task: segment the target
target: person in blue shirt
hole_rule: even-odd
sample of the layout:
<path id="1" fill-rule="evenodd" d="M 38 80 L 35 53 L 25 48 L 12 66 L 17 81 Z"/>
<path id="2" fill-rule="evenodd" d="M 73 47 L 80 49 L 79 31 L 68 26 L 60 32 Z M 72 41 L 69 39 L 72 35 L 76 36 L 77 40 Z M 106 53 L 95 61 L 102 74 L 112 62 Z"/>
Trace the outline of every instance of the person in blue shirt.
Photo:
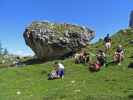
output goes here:
<path id="1" fill-rule="evenodd" d="M 108 33 L 107 35 L 104 39 L 104 41 L 106 52 L 111 48 L 111 39 Z"/>

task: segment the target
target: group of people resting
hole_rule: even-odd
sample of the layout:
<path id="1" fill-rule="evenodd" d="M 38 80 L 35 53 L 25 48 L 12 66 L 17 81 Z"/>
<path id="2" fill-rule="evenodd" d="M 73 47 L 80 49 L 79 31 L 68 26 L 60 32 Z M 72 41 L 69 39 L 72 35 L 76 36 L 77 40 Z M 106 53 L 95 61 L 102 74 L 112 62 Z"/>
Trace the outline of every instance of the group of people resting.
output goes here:
<path id="1" fill-rule="evenodd" d="M 80 53 L 76 53 L 74 57 L 75 59 L 75 64 L 83 63 L 84 64 L 88 62 L 90 60 L 89 53 L 85 52 L 87 51 L 83 51 Z"/>
<path id="2" fill-rule="evenodd" d="M 106 53 L 108 52 L 111 47 L 111 37 L 110 39 L 109 34 L 107 34 L 107 35 L 104 39 L 105 51 L 101 50 L 98 50 L 96 56 L 96 61 L 92 62 L 91 63 L 90 54 L 85 51 L 83 51 L 80 53 L 76 53 L 74 57 L 75 61 L 75 64 L 83 63 L 84 64 L 89 64 L 89 70 L 94 71 L 98 71 L 102 68 L 101 67 L 106 65 L 107 60 Z M 48 78 L 49 80 L 63 78 L 64 76 L 64 66 L 63 64 L 59 62 L 55 62 L 53 68 L 54 66 L 54 70 L 50 72 L 52 73 L 48 74 Z M 118 46 L 114 54 L 113 59 L 113 63 L 115 63 L 119 65 L 121 65 L 121 63 L 124 58 L 124 51 L 122 45 L 118 45 Z"/>
<path id="3" fill-rule="evenodd" d="M 114 52 L 113 62 L 119 64 L 117 65 L 121 65 L 122 60 L 123 62 L 124 56 L 124 50 L 122 46 L 122 45 L 119 44 L 117 48 L 116 49 L 115 54 Z M 108 33 L 107 35 L 104 39 L 105 46 L 106 52 L 110 50 L 109 49 L 111 48 L 111 39 Z"/>
<path id="4" fill-rule="evenodd" d="M 98 50 L 96 56 L 96 61 L 92 62 L 90 60 L 89 52 L 88 54 L 84 51 L 78 54 L 75 54 L 75 63 L 88 63 L 89 65 L 89 69 L 92 71 L 96 71 L 100 70 L 102 66 L 106 65 L 107 59 L 106 54 L 109 50 L 111 47 L 111 37 L 110 39 L 109 34 L 107 34 L 107 35 L 104 39 L 105 51 L 101 50 Z M 119 64 L 117 65 L 121 65 L 121 63 L 124 58 L 124 51 L 122 47 L 122 45 L 118 45 L 118 46 L 114 54 L 113 58 L 113 62 Z"/>

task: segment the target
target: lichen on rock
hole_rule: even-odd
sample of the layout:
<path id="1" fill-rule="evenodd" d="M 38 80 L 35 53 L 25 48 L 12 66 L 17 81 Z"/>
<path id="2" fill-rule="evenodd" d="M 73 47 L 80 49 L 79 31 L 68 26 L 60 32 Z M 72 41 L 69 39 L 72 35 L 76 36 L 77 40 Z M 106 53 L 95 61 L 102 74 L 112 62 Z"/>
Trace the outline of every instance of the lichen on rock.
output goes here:
<path id="1" fill-rule="evenodd" d="M 86 27 L 72 24 L 63 23 L 61 24 L 57 23 L 53 23 L 44 21 L 40 22 L 36 21 L 37 22 L 32 22 L 25 30 L 23 36 L 24 34 L 24 38 L 27 45 L 35 52 L 36 56 L 40 59 L 50 60 L 51 59 L 61 58 L 73 53 L 88 45 L 89 41 L 93 39 L 95 34 L 95 32 Z"/>

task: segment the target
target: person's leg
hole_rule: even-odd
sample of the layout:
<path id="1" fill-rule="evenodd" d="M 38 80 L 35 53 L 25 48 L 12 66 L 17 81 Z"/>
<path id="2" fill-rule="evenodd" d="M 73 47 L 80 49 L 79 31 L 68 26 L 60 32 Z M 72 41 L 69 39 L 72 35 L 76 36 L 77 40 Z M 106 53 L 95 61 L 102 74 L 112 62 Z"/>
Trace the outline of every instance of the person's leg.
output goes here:
<path id="1" fill-rule="evenodd" d="M 122 56 L 123 55 L 119 54 L 119 61 L 118 65 L 121 65 L 122 60 Z"/>
<path id="2" fill-rule="evenodd" d="M 100 69 L 100 68 L 99 64 L 95 63 L 96 64 L 92 64 L 91 70 L 94 71 L 99 71 Z"/>
<path id="3" fill-rule="evenodd" d="M 109 50 L 109 46 L 108 42 L 106 43 L 105 44 L 105 52 L 107 53 Z"/>
<path id="4" fill-rule="evenodd" d="M 95 64 L 95 69 L 97 72 L 100 68 L 99 64 Z"/>
<path id="5" fill-rule="evenodd" d="M 105 67 L 107 63 L 107 59 L 108 58 L 104 57 L 103 66 Z"/>
<path id="6" fill-rule="evenodd" d="M 105 43 L 105 51 L 106 53 L 109 52 L 109 51 L 111 47 L 111 43 L 110 42 L 106 42 L 108 43 Z"/>
<path id="7" fill-rule="evenodd" d="M 105 43 L 105 52 L 107 52 L 107 43 Z"/>
<path id="8" fill-rule="evenodd" d="M 110 53 L 111 43 L 109 41 L 107 44 L 107 49 L 109 55 Z"/>
<path id="9" fill-rule="evenodd" d="M 57 78 L 60 77 L 60 72 L 59 68 L 56 72 L 56 76 Z"/>
<path id="10" fill-rule="evenodd" d="M 85 64 L 85 58 L 86 57 L 82 56 L 82 63 Z"/>
<path id="11" fill-rule="evenodd" d="M 90 57 L 88 55 L 87 58 L 87 64 L 90 60 Z"/>
<path id="12" fill-rule="evenodd" d="M 51 73 L 49 73 L 48 76 L 48 80 L 53 80 L 53 77 Z"/>
<path id="13" fill-rule="evenodd" d="M 110 43 L 108 43 L 108 52 L 111 53 L 109 52 L 110 48 Z"/>
<path id="14" fill-rule="evenodd" d="M 115 53 L 113 60 L 114 58 L 114 63 L 118 62 L 117 61 L 117 57 L 118 58 L 116 54 Z"/>
<path id="15" fill-rule="evenodd" d="M 51 78 L 50 72 L 48 75 L 48 80 L 52 79 Z"/>
<path id="16" fill-rule="evenodd" d="M 78 59 L 76 58 L 75 60 L 75 64 L 78 64 Z"/>
<path id="17" fill-rule="evenodd" d="M 83 63 L 83 56 L 81 56 L 80 61 L 80 63 Z"/>
<path id="18" fill-rule="evenodd" d="M 96 71 L 95 66 L 94 64 L 90 66 L 89 69 L 89 70 L 93 72 Z"/>
<path id="19" fill-rule="evenodd" d="M 122 53 L 122 62 L 124 59 L 124 55 Z"/>
<path id="20" fill-rule="evenodd" d="M 62 69 L 60 75 L 61 78 L 64 78 L 64 69 Z"/>
<path id="21" fill-rule="evenodd" d="M 77 61 L 78 59 L 78 64 L 81 63 L 81 58 L 79 56 L 78 58 Z"/>
<path id="22" fill-rule="evenodd" d="M 85 61 L 85 63 L 88 63 L 89 62 L 89 58 L 90 57 L 86 56 Z"/>
<path id="23" fill-rule="evenodd" d="M 109 41 L 107 44 L 108 49 L 112 48 L 111 47 L 111 43 Z"/>
<path id="24" fill-rule="evenodd" d="M 88 67 L 90 71 L 94 71 L 94 64 L 93 63 L 89 63 L 89 67 Z"/>

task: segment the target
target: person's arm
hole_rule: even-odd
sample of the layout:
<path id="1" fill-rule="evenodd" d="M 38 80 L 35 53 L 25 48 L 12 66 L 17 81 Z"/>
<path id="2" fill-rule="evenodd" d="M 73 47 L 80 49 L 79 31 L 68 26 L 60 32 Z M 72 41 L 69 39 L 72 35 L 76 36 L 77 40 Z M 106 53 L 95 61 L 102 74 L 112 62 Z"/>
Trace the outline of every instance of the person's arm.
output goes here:
<path id="1" fill-rule="evenodd" d="M 116 50 L 115 55 L 118 54 Z"/>
<path id="2" fill-rule="evenodd" d="M 122 49 L 121 54 L 124 55 L 124 51 Z"/>

